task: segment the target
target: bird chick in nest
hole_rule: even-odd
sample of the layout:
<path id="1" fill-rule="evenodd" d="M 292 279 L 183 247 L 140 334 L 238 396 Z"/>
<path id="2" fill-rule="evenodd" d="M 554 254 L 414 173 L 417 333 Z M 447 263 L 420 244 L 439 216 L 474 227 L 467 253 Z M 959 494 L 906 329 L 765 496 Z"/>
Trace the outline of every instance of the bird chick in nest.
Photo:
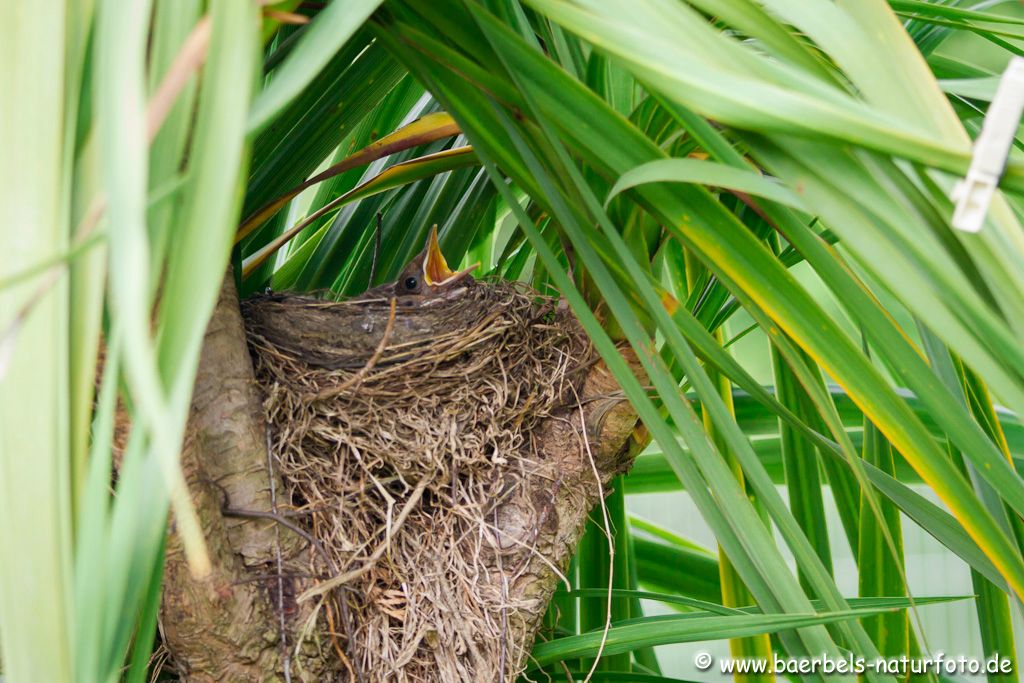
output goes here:
<path id="1" fill-rule="evenodd" d="M 440 248 L 438 240 L 437 225 L 431 227 L 427 242 L 423 250 L 408 263 L 395 281 L 377 286 L 352 299 L 354 301 L 388 300 L 392 297 L 397 297 L 400 305 L 413 305 L 426 304 L 433 300 L 457 298 L 476 282 L 469 274 L 478 267 L 478 263 L 460 271 L 451 271 Z"/>

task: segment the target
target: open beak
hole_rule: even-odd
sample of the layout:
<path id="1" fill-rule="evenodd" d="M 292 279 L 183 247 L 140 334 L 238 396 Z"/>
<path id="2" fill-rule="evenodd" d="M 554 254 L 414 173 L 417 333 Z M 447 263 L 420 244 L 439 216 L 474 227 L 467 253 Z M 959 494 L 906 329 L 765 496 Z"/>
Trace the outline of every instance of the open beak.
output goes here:
<path id="1" fill-rule="evenodd" d="M 479 262 L 461 271 L 451 271 L 440 249 L 438 239 L 437 228 L 435 224 L 431 229 L 426 250 L 426 256 L 423 267 L 424 275 L 424 281 L 431 286 L 441 286 L 453 284 L 463 279 L 479 266 Z"/>

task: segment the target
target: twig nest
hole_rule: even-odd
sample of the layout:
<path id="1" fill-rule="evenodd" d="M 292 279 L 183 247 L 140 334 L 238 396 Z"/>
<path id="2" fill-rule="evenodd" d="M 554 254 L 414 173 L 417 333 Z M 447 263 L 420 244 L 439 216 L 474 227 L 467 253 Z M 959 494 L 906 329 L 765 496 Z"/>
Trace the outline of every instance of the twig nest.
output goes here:
<path id="1" fill-rule="evenodd" d="M 273 458 L 287 489 L 279 497 L 279 509 L 309 532 L 310 548 L 288 562 L 299 604 L 291 648 L 334 649 L 345 681 L 510 681 L 531 643 L 516 640 L 517 624 L 537 621 L 546 601 L 545 589 L 531 592 L 520 586 L 543 560 L 537 546 L 558 515 L 553 499 L 561 480 L 544 447 L 554 424 L 574 419 L 593 352 L 579 325 L 558 302 L 510 283 L 476 283 L 454 298 L 397 305 L 382 301 L 333 302 L 277 295 L 250 300 L 243 305 L 257 377 L 264 390 Z M 585 463 L 585 433 L 582 438 L 557 444 Z"/>

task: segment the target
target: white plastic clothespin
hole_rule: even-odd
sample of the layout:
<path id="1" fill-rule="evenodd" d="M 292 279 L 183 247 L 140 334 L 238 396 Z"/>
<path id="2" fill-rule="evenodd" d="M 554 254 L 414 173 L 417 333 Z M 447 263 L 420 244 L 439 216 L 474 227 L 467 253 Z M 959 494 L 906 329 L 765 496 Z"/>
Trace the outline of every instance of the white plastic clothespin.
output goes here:
<path id="1" fill-rule="evenodd" d="M 1024 110 L 1024 58 L 1014 56 L 1010 61 L 1000 80 L 998 88 L 985 116 L 980 134 L 975 142 L 972 160 L 968 173 L 962 181 L 958 182 L 951 194 L 951 199 L 957 202 L 952 221 L 953 227 L 963 231 L 975 233 L 981 230 L 994 192 L 1004 171 L 1010 149 Z"/>

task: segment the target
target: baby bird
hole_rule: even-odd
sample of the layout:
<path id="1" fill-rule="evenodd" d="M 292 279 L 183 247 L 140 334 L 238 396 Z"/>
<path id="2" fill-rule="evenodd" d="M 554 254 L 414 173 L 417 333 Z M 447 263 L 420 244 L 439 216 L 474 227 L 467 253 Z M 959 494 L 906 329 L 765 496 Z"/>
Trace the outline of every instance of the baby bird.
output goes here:
<path id="1" fill-rule="evenodd" d="M 439 247 L 437 225 L 431 227 L 427 242 L 423 250 L 408 263 L 395 281 L 383 284 L 368 290 L 354 300 L 387 299 L 394 297 L 416 297 L 421 300 L 440 297 L 454 293 L 460 284 L 466 285 L 474 281 L 469 274 L 478 267 L 479 263 L 457 272 L 450 269 Z"/>

